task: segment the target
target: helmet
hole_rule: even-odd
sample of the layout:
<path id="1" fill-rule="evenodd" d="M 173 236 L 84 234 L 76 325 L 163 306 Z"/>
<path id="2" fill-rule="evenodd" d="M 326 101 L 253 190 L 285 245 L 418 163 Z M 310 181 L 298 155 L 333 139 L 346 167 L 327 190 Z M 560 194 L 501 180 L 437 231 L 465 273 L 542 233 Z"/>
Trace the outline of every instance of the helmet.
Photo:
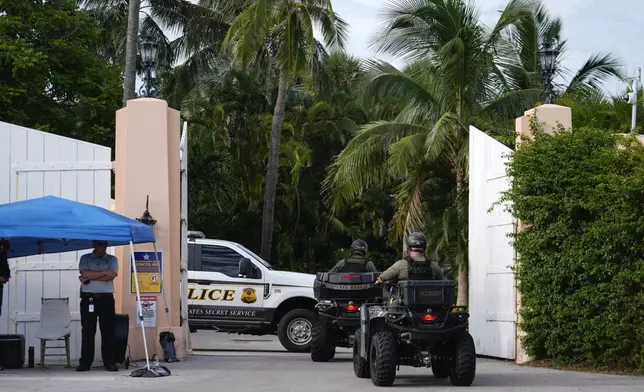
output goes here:
<path id="1" fill-rule="evenodd" d="M 366 242 L 362 239 L 358 239 L 358 240 L 353 241 L 351 245 L 352 252 L 358 252 L 364 255 L 367 253 L 368 246 Z"/>
<path id="2" fill-rule="evenodd" d="M 419 232 L 414 232 L 410 234 L 409 235 L 407 239 L 408 247 L 411 249 L 416 249 L 424 251 L 426 247 L 427 240 L 425 235 L 423 233 Z"/>

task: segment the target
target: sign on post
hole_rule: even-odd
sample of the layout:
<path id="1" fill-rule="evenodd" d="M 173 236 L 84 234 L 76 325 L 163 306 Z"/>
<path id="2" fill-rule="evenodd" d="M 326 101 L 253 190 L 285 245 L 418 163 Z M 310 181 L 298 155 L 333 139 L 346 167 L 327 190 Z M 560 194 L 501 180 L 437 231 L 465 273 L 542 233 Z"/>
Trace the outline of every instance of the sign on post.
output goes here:
<path id="1" fill-rule="evenodd" d="M 141 304 L 143 319 L 143 323 L 146 328 L 156 328 L 156 296 L 141 296 Z M 138 316 L 138 312 L 137 310 L 136 325 L 137 328 L 141 328 L 141 321 Z"/>
<path id="2" fill-rule="evenodd" d="M 136 263 L 136 267 L 139 283 L 140 294 L 161 294 L 163 289 L 161 282 L 161 275 L 163 272 L 163 251 L 157 251 L 157 256 L 155 259 L 153 251 L 134 251 L 134 259 L 131 263 L 131 293 L 136 295 L 136 287 L 134 269 L 134 263 Z"/>

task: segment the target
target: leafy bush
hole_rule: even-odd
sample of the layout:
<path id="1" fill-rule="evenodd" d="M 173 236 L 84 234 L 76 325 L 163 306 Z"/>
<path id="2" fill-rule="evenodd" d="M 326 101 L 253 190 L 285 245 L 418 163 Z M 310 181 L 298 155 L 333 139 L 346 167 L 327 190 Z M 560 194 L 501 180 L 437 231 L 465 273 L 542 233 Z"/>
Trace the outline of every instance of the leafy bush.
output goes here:
<path id="1" fill-rule="evenodd" d="M 514 242 L 519 258 L 516 270 L 523 304 L 523 327 L 527 334 L 524 340 L 528 353 L 539 358 L 549 358 L 562 363 L 581 363 L 594 366 L 644 368 L 644 177 L 644 148 L 633 138 L 613 135 L 598 129 L 585 128 L 548 135 L 535 129 L 535 142 L 523 145 L 514 152 L 508 166 L 508 173 L 513 180 L 511 189 L 505 193 L 501 201 L 506 202 L 513 214 L 529 227 L 515 235 Z"/>

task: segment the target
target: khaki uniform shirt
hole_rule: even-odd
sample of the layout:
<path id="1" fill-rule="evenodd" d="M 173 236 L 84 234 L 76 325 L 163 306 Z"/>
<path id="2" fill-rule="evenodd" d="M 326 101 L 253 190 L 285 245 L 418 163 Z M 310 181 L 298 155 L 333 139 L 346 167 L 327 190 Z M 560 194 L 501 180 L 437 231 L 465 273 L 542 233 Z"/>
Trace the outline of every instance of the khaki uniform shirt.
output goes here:
<path id="1" fill-rule="evenodd" d="M 369 260 L 361 256 L 353 255 L 345 259 L 340 260 L 329 272 L 344 272 L 343 267 L 347 264 L 354 264 L 350 270 L 363 269 L 364 267 L 364 272 L 377 272 L 375 265 Z"/>
<path id="2" fill-rule="evenodd" d="M 386 270 L 380 275 L 380 280 L 384 281 L 395 282 L 408 279 L 409 271 L 409 262 L 405 259 L 403 259 L 398 261 Z M 430 261 L 433 272 L 434 278 L 436 280 L 444 280 L 444 276 L 442 271 L 439 265 L 434 261 Z"/>

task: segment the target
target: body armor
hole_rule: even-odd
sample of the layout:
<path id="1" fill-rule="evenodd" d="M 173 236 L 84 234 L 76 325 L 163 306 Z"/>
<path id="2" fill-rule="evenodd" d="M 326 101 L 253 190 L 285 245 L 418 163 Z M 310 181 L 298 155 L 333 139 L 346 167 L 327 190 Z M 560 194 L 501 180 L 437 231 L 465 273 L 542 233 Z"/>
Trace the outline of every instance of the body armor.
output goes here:
<path id="1" fill-rule="evenodd" d="M 420 257 L 409 257 L 405 258 L 408 263 L 408 273 L 407 280 L 434 280 L 434 269 L 433 271 L 431 260 L 423 256 Z"/>
<path id="2" fill-rule="evenodd" d="M 343 265 L 339 268 L 338 272 L 348 273 L 352 272 L 357 273 L 362 273 L 367 272 L 367 264 L 368 260 L 365 258 L 357 256 L 351 256 L 343 260 Z"/>

